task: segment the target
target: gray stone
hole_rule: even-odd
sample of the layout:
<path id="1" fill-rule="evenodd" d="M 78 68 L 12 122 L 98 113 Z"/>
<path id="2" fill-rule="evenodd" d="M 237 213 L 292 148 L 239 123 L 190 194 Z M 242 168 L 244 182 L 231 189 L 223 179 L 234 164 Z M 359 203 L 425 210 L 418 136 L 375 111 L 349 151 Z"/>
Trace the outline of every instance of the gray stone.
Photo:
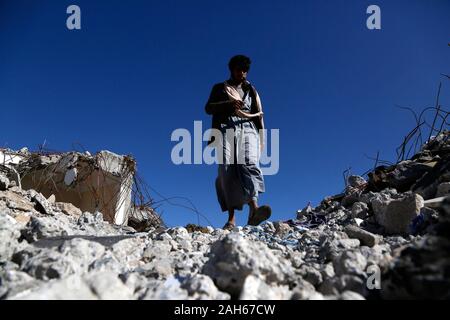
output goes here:
<path id="1" fill-rule="evenodd" d="M 355 202 L 352 206 L 351 214 L 352 218 L 354 218 L 365 219 L 368 215 L 369 210 L 367 204 L 363 202 Z"/>
<path id="2" fill-rule="evenodd" d="M 332 263 L 328 263 L 324 265 L 323 264 L 321 271 L 322 279 L 326 279 L 331 278 L 335 276 L 335 273 L 334 268 Z"/>
<path id="3" fill-rule="evenodd" d="M 352 175 L 348 177 L 347 181 L 350 186 L 356 188 L 360 187 L 366 184 L 367 182 L 363 177 L 356 175 Z"/>
<path id="4" fill-rule="evenodd" d="M 74 206 L 74 205 L 70 203 L 56 202 L 55 204 L 56 208 L 65 214 L 71 216 L 78 218 L 82 215 L 82 211 L 78 208 Z"/>
<path id="5" fill-rule="evenodd" d="M 44 283 L 40 286 L 30 291 L 26 291 L 21 294 L 16 294 L 15 296 L 7 299 L 22 300 L 96 300 L 98 298 L 92 291 L 87 283 L 78 275 L 73 275 L 66 278 L 54 280 Z"/>
<path id="6" fill-rule="evenodd" d="M 128 300 L 133 298 L 133 291 L 128 287 L 119 279 L 118 275 L 112 272 L 98 272 L 94 273 L 90 273 L 84 276 L 84 280 L 88 285 L 93 293 L 101 300 Z"/>
<path id="7" fill-rule="evenodd" d="M 38 279 L 47 280 L 57 278 L 62 278 L 72 274 L 82 274 L 87 272 L 90 266 L 95 260 L 100 258 L 105 253 L 105 249 L 100 243 L 77 238 L 65 242 L 56 250 L 53 248 L 37 248 L 33 246 L 29 246 L 25 249 L 13 255 L 13 261 L 20 265 L 20 270 L 24 271 Z"/>
<path id="8" fill-rule="evenodd" d="M 53 194 L 47 199 L 49 203 L 54 204 L 55 204 L 56 200 L 56 198 L 54 194 Z"/>
<path id="9" fill-rule="evenodd" d="M 340 253 L 346 250 L 347 250 L 360 247 L 360 241 L 357 239 L 335 239 L 331 241 L 327 240 L 326 241 L 320 249 L 320 256 L 329 260 L 333 260 L 340 255 Z"/>
<path id="10" fill-rule="evenodd" d="M 24 196 L 12 191 L 12 187 L 6 191 L 0 191 L 0 200 L 3 200 L 8 208 L 16 210 L 28 212 L 32 212 L 35 211 L 34 206 L 34 205 L 30 200 L 25 197 Z"/>
<path id="11" fill-rule="evenodd" d="M 346 250 L 336 259 L 333 262 L 334 269 L 337 275 L 340 276 L 345 274 L 364 275 L 365 268 L 367 264 L 367 260 L 359 251 L 355 250 Z"/>
<path id="12" fill-rule="evenodd" d="M 226 300 L 230 299 L 230 295 L 226 293 L 219 291 L 211 278 L 205 275 L 199 274 L 190 277 L 183 282 L 181 286 L 182 288 L 187 290 L 190 296 L 194 299 L 204 300 L 205 299 Z"/>
<path id="13" fill-rule="evenodd" d="M 335 277 L 325 280 L 319 288 L 319 292 L 327 296 L 338 296 L 342 293 L 346 291 L 352 291 L 366 297 L 367 291 L 366 283 L 363 277 L 347 274 L 345 274 L 339 277 Z"/>
<path id="14" fill-rule="evenodd" d="M 366 300 L 362 295 L 356 292 L 350 291 L 345 291 L 341 293 L 339 297 L 339 300 Z"/>
<path id="15" fill-rule="evenodd" d="M 283 238 L 289 234 L 292 230 L 292 229 L 288 224 L 281 221 L 277 221 L 273 223 L 275 230 L 275 235 L 279 236 L 279 237 Z"/>
<path id="16" fill-rule="evenodd" d="M 373 205 L 376 220 L 380 225 L 384 227 L 386 233 L 391 234 L 408 234 L 412 231 L 410 228 L 412 220 L 418 216 L 422 207 L 424 206 L 424 200 L 420 195 L 409 192 L 404 194 L 401 198 L 393 199 L 376 199 L 372 201 L 372 207 Z"/>
<path id="17" fill-rule="evenodd" d="M 20 229 L 19 223 L 15 219 L 8 215 L 3 212 L 0 212 L 0 262 L 4 261 L 8 261 L 19 246 L 18 240 L 19 240 L 21 234 Z"/>
<path id="18" fill-rule="evenodd" d="M 34 289 L 42 285 L 42 281 L 35 279 L 26 273 L 21 271 L 15 270 L 2 270 L 0 273 L 0 279 L 1 287 L 3 291 L 0 290 L 0 299 L 14 299 L 14 297 L 23 294 L 23 293 Z"/>
<path id="19" fill-rule="evenodd" d="M 144 300 L 184 300 L 188 299 L 188 291 L 182 288 L 179 280 L 173 277 L 169 277 L 166 281 L 160 282 L 156 285 L 148 289 L 144 296 L 141 298 Z"/>
<path id="20" fill-rule="evenodd" d="M 10 182 L 8 178 L 0 173 L 0 191 L 4 191 L 7 190 L 10 184 Z"/>
<path id="21" fill-rule="evenodd" d="M 120 241 L 114 244 L 111 248 L 112 253 L 117 259 L 126 269 L 131 270 L 143 264 L 141 261 L 145 246 L 143 239 L 139 238 L 129 238 Z"/>
<path id="22" fill-rule="evenodd" d="M 311 283 L 300 278 L 300 279 L 296 280 L 295 283 L 296 285 L 294 289 L 293 287 L 291 298 L 293 300 L 323 300 L 323 295 L 315 290 L 315 288 Z"/>
<path id="23" fill-rule="evenodd" d="M 54 213 L 50 202 L 40 193 L 35 193 L 33 197 L 32 196 L 32 200 L 35 204 L 35 209 L 41 213 L 44 214 L 49 215 L 53 215 Z"/>
<path id="24" fill-rule="evenodd" d="M 161 257 L 168 256 L 172 248 L 172 245 L 166 241 L 154 241 L 152 244 L 147 247 L 143 253 L 143 258 L 148 260 L 149 261 L 153 260 L 156 257 Z"/>
<path id="25" fill-rule="evenodd" d="M 436 196 L 434 197 L 441 197 L 446 196 L 450 194 L 450 182 L 444 182 L 440 184 L 439 184 L 437 188 Z M 1 190 L 1 186 L 0 187 Z M 0 184 L 1 185 L 1 182 Z"/>
<path id="26" fill-rule="evenodd" d="M 22 232 L 27 241 L 32 242 L 36 241 L 43 238 L 55 237 L 71 235 L 75 234 L 75 231 L 71 228 L 70 221 L 62 215 L 56 219 L 52 216 L 38 217 L 32 216 L 26 227 Z"/>
<path id="27" fill-rule="evenodd" d="M 248 275 L 245 280 L 239 297 L 240 300 L 285 300 L 290 298 L 291 294 L 287 286 L 279 286 L 269 285 L 265 283 L 262 279 L 258 277 L 253 275 Z"/>
<path id="28" fill-rule="evenodd" d="M 309 282 L 313 285 L 316 286 L 320 284 L 323 281 L 321 272 L 316 268 L 310 265 L 305 264 L 300 267 L 299 272 L 305 280 Z"/>
<path id="29" fill-rule="evenodd" d="M 237 233 L 231 233 L 220 241 L 214 243 L 211 248 L 210 258 L 203 268 L 203 273 L 210 276 L 215 282 L 218 288 L 235 296 L 239 295 L 246 277 L 251 274 L 259 276 L 268 284 L 276 283 L 279 284 L 287 284 L 289 277 L 293 275 L 292 265 L 285 260 L 279 258 L 265 245 L 259 242 L 246 240 L 244 237 Z"/>
<path id="30" fill-rule="evenodd" d="M 356 226 L 352 225 L 349 225 L 345 227 L 345 231 L 350 238 L 355 238 L 359 240 L 360 240 L 361 244 L 371 247 L 379 243 L 380 238 L 377 236 L 371 233 Z"/>

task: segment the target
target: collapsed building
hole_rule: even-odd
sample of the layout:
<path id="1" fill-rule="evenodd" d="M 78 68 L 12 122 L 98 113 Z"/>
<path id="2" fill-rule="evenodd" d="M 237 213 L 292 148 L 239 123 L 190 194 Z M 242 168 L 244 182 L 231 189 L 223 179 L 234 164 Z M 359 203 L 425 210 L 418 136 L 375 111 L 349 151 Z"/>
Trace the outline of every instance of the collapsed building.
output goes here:
<path id="1" fill-rule="evenodd" d="M 0 299 L 241 299 L 245 300 L 300 299 L 444 299 L 450 298 L 450 257 L 450 131 L 444 131 L 426 142 L 412 158 L 387 166 L 378 166 L 369 172 L 368 179 L 354 175 L 347 176 L 345 191 L 341 194 L 325 198 L 317 207 L 308 206 L 297 212 L 296 218 L 285 221 L 266 221 L 258 226 L 237 227 L 231 230 L 191 225 L 171 228 L 150 227 L 142 233 L 135 228 L 114 225 L 105 221 L 128 223 L 146 206 L 136 206 L 135 196 L 141 186 L 134 162 L 107 152 L 101 152 L 94 156 L 82 153 L 51 154 L 3 151 L 1 155 L 4 164 L 0 165 Z M 74 215 L 59 208 L 62 199 L 74 201 L 78 206 L 92 207 L 87 211 Z M 45 196 L 33 189 L 23 190 L 20 185 L 39 189 Z"/>
<path id="2" fill-rule="evenodd" d="M 109 151 L 101 151 L 94 155 L 87 152 L 68 152 L 64 153 L 48 152 L 29 152 L 26 147 L 18 151 L 7 149 L 0 149 L 0 170 L 7 174 L 9 179 L 19 187 L 25 190 L 35 190 L 47 198 L 51 198 L 55 201 L 61 203 L 70 203 L 84 212 L 101 212 L 105 221 L 118 225 L 126 225 L 130 222 L 137 224 L 150 217 L 157 218 L 152 209 L 144 205 L 136 205 L 132 199 L 134 179 L 136 172 L 136 161 L 130 156 L 119 155 Z"/>

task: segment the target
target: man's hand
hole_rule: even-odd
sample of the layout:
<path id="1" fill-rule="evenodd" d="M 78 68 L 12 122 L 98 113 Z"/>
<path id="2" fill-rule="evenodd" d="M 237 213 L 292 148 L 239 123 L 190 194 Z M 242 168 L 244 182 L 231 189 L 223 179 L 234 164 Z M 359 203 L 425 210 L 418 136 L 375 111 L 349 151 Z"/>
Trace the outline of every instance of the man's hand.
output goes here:
<path id="1" fill-rule="evenodd" d="M 244 105 L 243 101 L 239 100 L 236 100 L 232 101 L 232 104 L 235 110 L 236 111 L 242 109 L 242 108 Z"/>

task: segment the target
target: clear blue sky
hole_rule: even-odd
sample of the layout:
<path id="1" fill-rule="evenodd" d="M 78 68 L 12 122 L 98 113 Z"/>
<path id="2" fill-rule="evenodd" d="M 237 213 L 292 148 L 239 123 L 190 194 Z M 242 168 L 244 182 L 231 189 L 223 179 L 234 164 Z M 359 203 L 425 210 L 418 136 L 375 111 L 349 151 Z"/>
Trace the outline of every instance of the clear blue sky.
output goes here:
<path id="1" fill-rule="evenodd" d="M 69 151 L 79 144 L 91 151 L 107 149 L 124 154 L 131 154 L 137 159 L 139 174 L 154 188 L 166 197 L 177 196 L 188 197 L 215 226 L 222 226 L 225 218 L 217 203 L 214 185 L 217 167 L 204 165 L 174 166 L 169 157 L 174 143 L 169 140 L 174 128 L 193 128 L 193 120 L 203 120 L 208 126 L 211 120 L 204 112 L 204 106 L 212 85 L 228 77 L 227 62 L 232 55 L 242 53 L 251 56 L 253 63 L 249 78 L 262 94 L 267 128 L 280 128 L 280 172 L 276 175 L 266 177 L 266 191 L 259 202 L 273 205 L 273 220 L 294 218 L 296 211 L 310 201 L 316 204 L 325 196 L 340 192 L 343 187 L 342 171 L 351 166 L 353 173 L 362 173 L 374 164 L 364 154 L 374 156 L 379 150 L 383 159 L 395 159 L 395 148 L 415 123 L 409 113 L 395 108 L 396 104 L 413 107 L 417 110 L 433 105 L 439 81 L 444 81 L 441 101 L 448 106 L 450 82 L 439 75 L 450 71 L 450 0 L 368 1 L 358 0 L 312 1 L 217 1 L 207 0 L 185 1 L 42 1 L 0 0 L 0 92 L 1 126 L 0 145 L 16 149 L 25 146 L 35 149 L 45 141 L 49 149 Z M 168 225 L 181 225 L 197 221 L 196 215 L 185 209 L 167 204 L 161 207 Z M 82 13 L 82 30 L 70 32 L 66 27 L 66 7 L 71 4 L 80 5 Z M 381 7 L 382 30 L 370 31 L 366 28 L 366 7 L 374 3 Z M 246 222 L 247 210 L 238 214 L 238 223 Z"/>

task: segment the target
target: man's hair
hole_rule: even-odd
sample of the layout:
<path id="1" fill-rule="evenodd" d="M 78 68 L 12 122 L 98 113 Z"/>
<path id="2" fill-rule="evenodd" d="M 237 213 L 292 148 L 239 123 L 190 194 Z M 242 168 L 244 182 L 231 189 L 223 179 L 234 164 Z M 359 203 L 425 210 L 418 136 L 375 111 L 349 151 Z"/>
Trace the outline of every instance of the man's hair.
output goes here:
<path id="1" fill-rule="evenodd" d="M 232 71 L 233 71 L 233 69 L 237 68 L 246 72 L 248 72 L 250 68 L 251 61 L 250 58 L 244 55 L 236 55 L 231 58 L 228 64 L 229 70 Z"/>

